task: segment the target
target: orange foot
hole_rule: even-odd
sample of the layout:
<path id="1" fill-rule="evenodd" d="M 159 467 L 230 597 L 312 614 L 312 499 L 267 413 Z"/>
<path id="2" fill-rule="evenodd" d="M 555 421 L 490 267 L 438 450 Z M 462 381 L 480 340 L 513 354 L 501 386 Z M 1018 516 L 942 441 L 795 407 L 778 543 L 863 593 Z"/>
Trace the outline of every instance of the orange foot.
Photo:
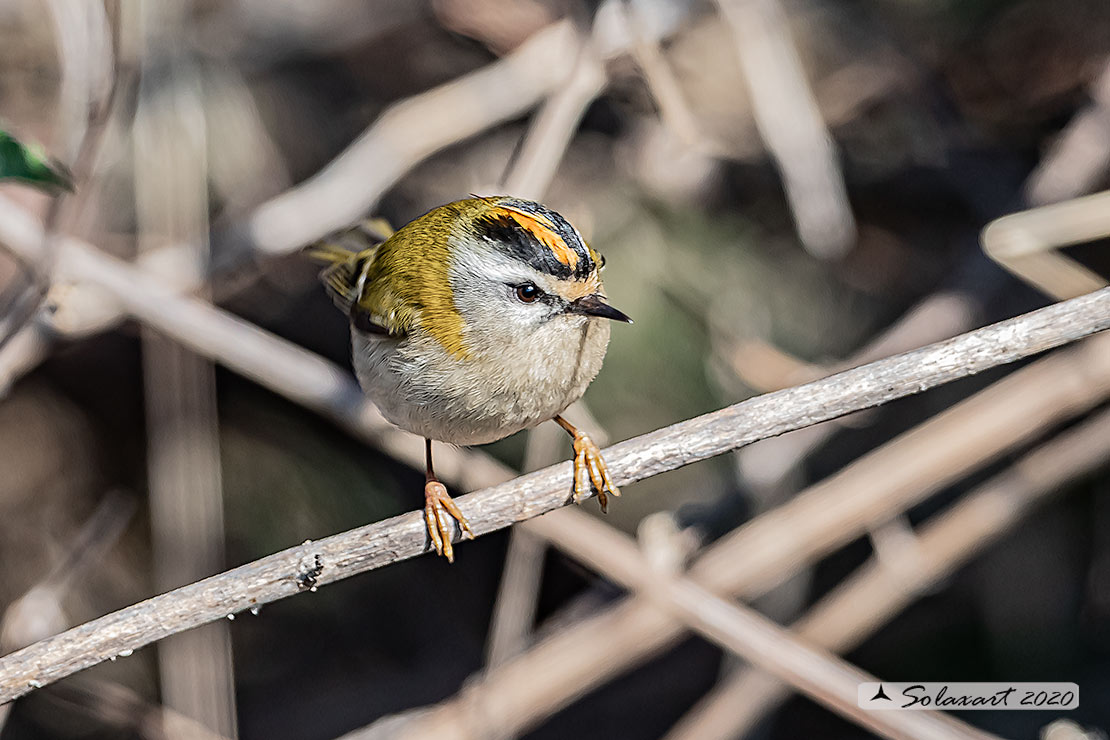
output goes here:
<path id="1" fill-rule="evenodd" d="M 607 512 L 608 494 L 619 497 L 621 492 L 612 482 L 599 448 L 585 433 L 575 430 L 573 446 L 575 451 L 574 470 L 574 499 L 577 504 L 590 495 L 591 485 L 597 490 L 598 500 L 603 513 Z"/>
<path id="2" fill-rule="evenodd" d="M 445 557 L 453 564 L 452 530 L 451 518 L 457 521 L 464 536 L 475 539 L 468 522 L 448 493 L 446 487 L 438 481 L 432 480 L 425 484 L 425 518 L 428 534 L 437 554 Z"/>

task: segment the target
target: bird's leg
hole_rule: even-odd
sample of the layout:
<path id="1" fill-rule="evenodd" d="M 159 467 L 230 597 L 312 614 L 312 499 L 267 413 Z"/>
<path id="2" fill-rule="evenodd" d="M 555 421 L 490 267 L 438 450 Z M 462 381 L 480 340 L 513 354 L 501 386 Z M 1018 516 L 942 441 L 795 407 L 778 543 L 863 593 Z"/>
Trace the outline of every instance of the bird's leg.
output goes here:
<path id="1" fill-rule="evenodd" d="M 426 439 L 426 449 L 425 521 L 430 540 L 438 555 L 444 556 L 453 564 L 452 529 L 450 523 L 451 516 L 457 521 L 464 535 L 471 539 L 475 538 L 468 522 L 449 495 L 445 486 L 437 480 L 433 469 L 432 456 L 432 440 Z"/>
<path id="2" fill-rule="evenodd" d="M 597 490 L 597 496 L 602 512 L 607 513 L 608 495 L 621 496 L 618 487 L 613 484 L 598 446 L 583 432 L 579 430 L 562 417 L 557 415 L 552 419 L 572 436 L 575 453 L 574 466 L 574 499 L 577 504 L 589 496 L 591 485 Z"/>

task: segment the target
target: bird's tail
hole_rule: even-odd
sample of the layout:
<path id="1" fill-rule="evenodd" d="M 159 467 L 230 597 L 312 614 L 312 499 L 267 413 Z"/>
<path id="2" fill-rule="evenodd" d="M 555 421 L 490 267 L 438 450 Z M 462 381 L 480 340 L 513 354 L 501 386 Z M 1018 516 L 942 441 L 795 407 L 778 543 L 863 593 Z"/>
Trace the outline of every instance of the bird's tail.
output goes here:
<path id="1" fill-rule="evenodd" d="M 385 222 L 377 219 L 362 222 L 349 229 L 312 244 L 305 248 L 304 255 L 326 265 L 319 277 L 336 306 L 348 314 L 361 297 L 364 289 L 367 272 L 379 245 L 394 233 Z"/>

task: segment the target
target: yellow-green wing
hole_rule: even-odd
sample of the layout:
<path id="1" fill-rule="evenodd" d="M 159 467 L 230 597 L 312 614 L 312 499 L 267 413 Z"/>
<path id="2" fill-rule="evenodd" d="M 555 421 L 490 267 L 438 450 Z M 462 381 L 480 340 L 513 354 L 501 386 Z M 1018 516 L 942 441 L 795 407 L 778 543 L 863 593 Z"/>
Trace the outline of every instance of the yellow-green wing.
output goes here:
<path id="1" fill-rule="evenodd" d="M 387 292 L 369 290 L 369 281 L 373 263 L 382 243 L 393 233 L 379 222 L 365 221 L 346 231 L 312 245 L 305 250 L 306 255 L 315 260 L 326 264 L 319 277 L 336 306 L 349 316 L 356 328 L 366 332 L 399 337 L 407 332 L 406 318 L 388 304 Z"/>

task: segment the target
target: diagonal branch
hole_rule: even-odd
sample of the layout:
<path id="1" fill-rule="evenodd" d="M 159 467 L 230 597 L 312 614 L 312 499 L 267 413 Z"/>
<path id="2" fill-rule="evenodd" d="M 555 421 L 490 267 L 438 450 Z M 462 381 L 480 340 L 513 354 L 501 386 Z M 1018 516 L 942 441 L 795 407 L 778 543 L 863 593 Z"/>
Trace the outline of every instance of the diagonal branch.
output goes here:
<path id="1" fill-rule="evenodd" d="M 853 649 L 943 578 L 998 541 L 1055 492 L 1105 465 L 1110 455 L 1110 409 L 1048 441 L 920 527 L 904 545 L 909 551 L 887 563 L 875 556 L 836 587 L 790 628 L 810 645 L 842 654 Z M 790 688 L 745 665 L 723 680 L 667 734 L 667 740 L 720 740 L 747 736 L 754 725 L 791 695 Z"/>
<path id="2" fill-rule="evenodd" d="M 618 485 L 627 484 L 735 449 L 751 442 L 903 397 L 1065 344 L 1110 327 L 1110 288 L 1054 305 L 908 353 L 849 370 L 810 384 L 764 395 L 609 447 L 606 456 Z M 421 554 L 427 549 L 421 514 L 412 512 L 320 540 L 300 545 L 99 618 L 0 659 L 0 703 L 78 671 L 163 638 L 264 603 Z M 566 505 L 570 499 L 571 463 L 564 463 L 461 498 L 475 534 L 487 533 Z"/>
<path id="3" fill-rule="evenodd" d="M 742 525 L 709 546 L 688 569 L 688 576 L 721 596 L 749 600 L 766 594 L 800 570 L 906 511 L 932 495 L 1022 445 L 1102 403 L 1110 394 L 1110 333 L 1104 333 L 1068 350 L 1054 353 L 1012 373 L 863 456 L 779 506 Z M 549 636 L 497 669 L 468 681 L 464 689 L 430 711 L 439 718 L 437 740 L 500 737 L 528 729 L 585 693 L 600 686 L 680 641 L 684 627 L 639 595 L 617 601 Z M 579 512 L 566 508 L 555 515 L 561 518 Z M 541 527 L 541 520 L 523 525 L 531 531 Z"/>
<path id="4" fill-rule="evenodd" d="M 667 572 L 665 567 L 654 567 L 632 540 L 599 520 L 570 510 L 532 522 L 531 528 L 557 543 L 559 548 L 628 589 L 635 591 L 682 621 L 694 631 L 779 678 L 831 710 L 885 737 L 919 740 L 984 740 L 994 738 L 937 711 L 909 712 L 876 712 L 860 708 L 857 703 L 857 684 L 879 680 L 811 643 L 807 643 L 746 605 L 736 604 L 714 593 L 685 574 Z M 438 717 L 432 714 L 426 723 L 418 720 L 397 739 L 441 738 L 446 732 L 434 724 Z"/>

